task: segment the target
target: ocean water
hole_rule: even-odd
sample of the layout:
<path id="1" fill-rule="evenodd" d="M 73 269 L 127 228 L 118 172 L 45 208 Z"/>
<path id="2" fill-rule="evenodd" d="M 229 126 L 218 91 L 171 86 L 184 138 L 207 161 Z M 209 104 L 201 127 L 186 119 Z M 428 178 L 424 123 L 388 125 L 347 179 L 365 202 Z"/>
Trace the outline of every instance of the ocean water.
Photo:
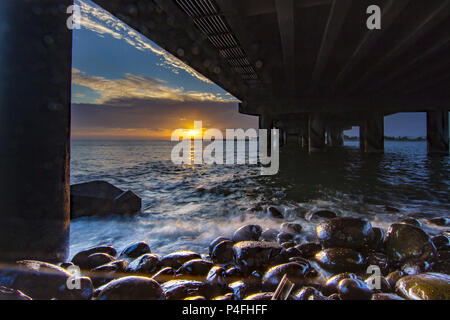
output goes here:
<path id="1" fill-rule="evenodd" d="M 100 180 L 107 181 L 125 190 L 133 190 L 143 198 L 142 212 L 132 216 L 86 217 L 71 221 L 70 246 L 71 255 L 87 247 L 103 244 L 112 244 L 119 250 L 136 241 L 148 241 L 153 253 L 164 254 L 183 249 L 206 253 L 209 242 L 219 235 L 230 236 L 240 226 L 251 223 L 259 224 L 264 228 L 278 228 L 281 223 L 268 217 L 265 208 L 270 205 L 276 207 L 285 214 L 285 221 L 299 222 L 304 228 L 303 236 L 305 240 L 313 240 L 315 224 L 304 219 L 308 212 L 320 209 L 330 209 L 342 216 L 360 216 L 368 218 L 373 225 L 387 228 L 390 223 L 404 217 L 415 217 L 425 222 L 430 217 L 450 216 L 450 157 L 427 157 L 425 142 L 386 142 L 385 154 L 379 155 L 360 154 L 358 142 L 346 142 L 345 148 L 330 148 L 327 152 L 309 155 L 295 148 L 284 150 L 280 156 L 280 173 L 275 176 L 260 176 L 259 167 L 248 165 L 174 165 L 170 159 L 173 143 L 168 141 L 72 141 L 71 166 L 71 184 Z M 446 229 L 425 224 L 425 229 L 433 234 Z M 385 210 L 386 205 L 400 209 L 401 213 L 392 213 Z M 246 151 L 238 148 L 235 153 Z"/>

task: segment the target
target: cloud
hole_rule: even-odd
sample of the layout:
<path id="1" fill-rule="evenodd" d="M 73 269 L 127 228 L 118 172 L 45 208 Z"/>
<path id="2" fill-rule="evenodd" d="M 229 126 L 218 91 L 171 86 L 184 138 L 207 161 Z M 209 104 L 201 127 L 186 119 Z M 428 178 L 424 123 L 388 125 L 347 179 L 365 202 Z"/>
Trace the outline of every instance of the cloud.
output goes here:
<path id="1" fill-rule="evenodd" d="M 101 8 L 93 4 L 89 1 L 83 0 L 77 0 L 76 3 L 81 7 L 81 26 L 102 36 L 107 35 L 123 40 L 138 50 L 150 52 L 159 56 L 162 59 L 160 65 L 170 70 L 176 74 L 180 71 L 184 71 L 199 80 L 206 83 L 212 83 L 210 80 L 163 49 L 155 45 L 148 39 L 131 28 L 126 24 Z"/>
<path id="2" fill-rule="evenodd" d="M 98 76 L 91 76 L 75 68 L 72 71 L 72 83 L 89 88 L 97 92 L 101 96 L 94 102 L 98 104 L 107 104 L 125 107 L 130 106 L 130 102 L 140 100 L 163 100 L 177 102 L 205 102 L 205 101 L 222 103 L 235 101 L 231 96 L 227 95 L 216 94 L 208 92 L 190 91 L 185 91 L 181 88 L 173 88 L 167 85 L 165 81 L 157 79 L 126 73 L 122 79 L 108 79 Z"/>

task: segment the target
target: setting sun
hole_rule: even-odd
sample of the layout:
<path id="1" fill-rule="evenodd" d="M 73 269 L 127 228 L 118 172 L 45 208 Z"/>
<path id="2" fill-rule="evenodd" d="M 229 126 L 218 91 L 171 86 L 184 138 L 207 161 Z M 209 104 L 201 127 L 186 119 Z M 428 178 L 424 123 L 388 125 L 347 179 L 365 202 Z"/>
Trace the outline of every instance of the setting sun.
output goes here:
<path id="1" fill-rule="evenodd" d="M 196 130 L 188 130 L 187 133 L 188 136 L 193 137 L 197 135 L 198 133 L 198 131 Z"/>

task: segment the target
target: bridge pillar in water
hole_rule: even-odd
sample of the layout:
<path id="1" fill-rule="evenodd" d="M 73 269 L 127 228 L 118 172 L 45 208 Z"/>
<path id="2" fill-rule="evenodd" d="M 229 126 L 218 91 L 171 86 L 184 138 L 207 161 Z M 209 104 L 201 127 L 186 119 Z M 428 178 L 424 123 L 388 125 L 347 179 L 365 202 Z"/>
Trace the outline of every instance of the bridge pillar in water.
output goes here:
<path id="1" fill-rule="evenodd" d="M 340 128 L 329 128 L 327 132 L 327 141 L 328 145 L 334 147 L 343 146 L 344 144 L 343 130 Z"/>
<path id="2" fill-rule="evenodd" d="M 381 114 L 372 114 L 365 119 L 364 119 L 360 127 L 360 147 L 363 152 L 370 153 L 384 153 L 384 116 Z"/>
<path id="3" fill-rule="evenodd" d="M 449 119 L 447 110 L 436 110 L 427 112 L 427 148 L 429 154 L 449 154 Z"/>
<path id="4" fill-rule="evenodd" d="M 326 131 L 324 121 L 319 115 L 313 114 L 309 115 L 307 124 L 306 141 L 308 148 L 308 152 L 320 152 L 325 151 L 326 146 L 325 143 L 325 133 Z"/>
<path id="5" fill-rule="evenodd" d="M 72 46 L 72 32 L 67 26 L 67 8 L 73 4 L 73 0 L 41 0 L 37 1 L 7 0 L 1 2 L 0 17 L 0 179 L 0 249 L 2 261 L 13 261 L 21 259 L 38 259 L 48 261 L 64 261 L 67 257 L 70 220 L 70 196 L 69 173 L 71 80 Z"/>
<path id="6" fill-rule="evenodd" d="M 271 129 L 273 128 L 274 122 L 273 118 L 270 115 L 266 114 L 261 114 L 259 117 L 259 129 L 266 129 L 267 131 L 267 143 L 268 149 L 271 149 L 271 142 L 272 144 L 271 135 Z"/>

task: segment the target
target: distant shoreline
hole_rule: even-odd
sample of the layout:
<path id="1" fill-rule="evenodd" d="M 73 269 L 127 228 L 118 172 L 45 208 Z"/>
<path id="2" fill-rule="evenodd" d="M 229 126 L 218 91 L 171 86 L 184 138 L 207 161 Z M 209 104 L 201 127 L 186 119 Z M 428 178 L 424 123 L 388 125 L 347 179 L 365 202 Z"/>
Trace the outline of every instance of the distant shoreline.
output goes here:
<path id="1" fill-rule="evenodd" d="M 410 138 L 412 137 L 397 137 L 385 136 L 385 140 L 387 141 L 412 142 L 421 142 L 426 141 L 426 138 L 424 137 Z M 344 136 L 344 140 L 347 141 L 359 141 L 359 137 L 354 137 Z"/>

